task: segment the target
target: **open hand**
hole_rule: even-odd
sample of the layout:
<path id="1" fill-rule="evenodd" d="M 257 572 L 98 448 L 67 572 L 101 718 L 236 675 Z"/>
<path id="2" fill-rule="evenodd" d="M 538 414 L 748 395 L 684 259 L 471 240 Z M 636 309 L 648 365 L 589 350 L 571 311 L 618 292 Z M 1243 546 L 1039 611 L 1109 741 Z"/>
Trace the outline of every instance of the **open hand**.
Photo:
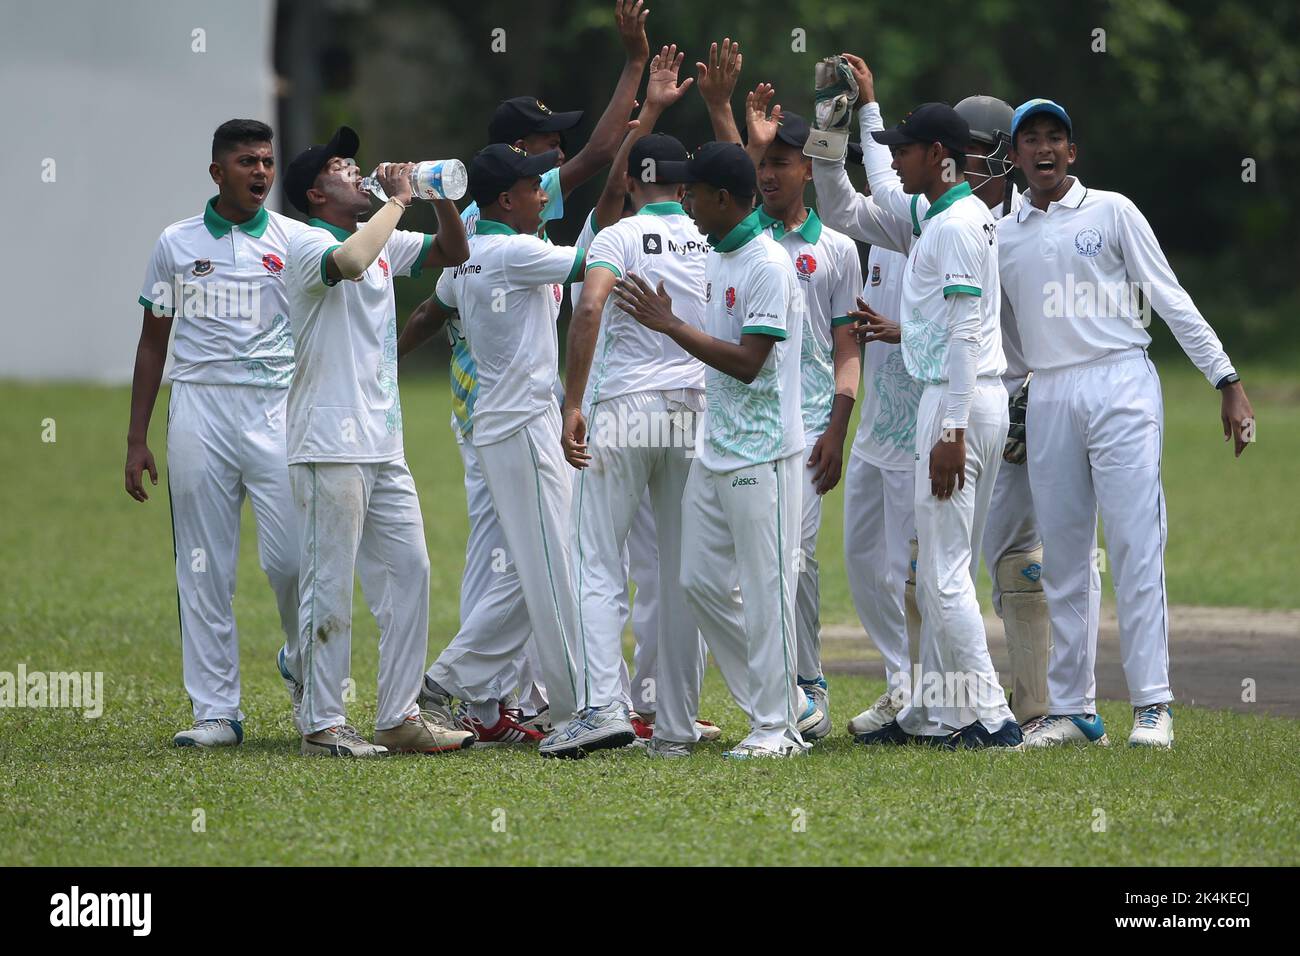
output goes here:
<path id="1" fill-rule="evenodd" d="M 666 332 L 680 321 L 672 312 L 672 301 L 665 291 L 663 280 L 659 282 L 657 289 L 652 288 L 646 280 L 634 273 L 629 273 L 617 282 L 613 290 L 618 299 L 617 304 L 620 309 L 634 318 L 637 322 L 654 331 Z"/>

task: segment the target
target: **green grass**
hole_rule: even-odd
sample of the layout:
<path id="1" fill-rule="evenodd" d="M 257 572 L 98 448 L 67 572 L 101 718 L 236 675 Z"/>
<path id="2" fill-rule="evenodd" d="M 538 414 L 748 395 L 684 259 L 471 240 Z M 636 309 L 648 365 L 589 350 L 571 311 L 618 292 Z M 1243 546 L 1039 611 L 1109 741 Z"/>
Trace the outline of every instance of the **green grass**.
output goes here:
<path id="1" fill-rule="evenodd" d="M 121 476 L 127 391 L 89 387 L 2 385 L 0 389 L 0 437 L 11 487 L 0 526 L 0 669 L 104 671 L 106 706 L 98 721 L 60 710 L 0 709 L 0 864 L 467 863 L 936 863 L 1253 864 L 1293 862 L 1300 825 L 1293 810 L 1300 722 L 1179 708 L 1177 750 L 1165 755 L 1114 749 L 1018 755 L 865 752 L 848 744 L 839 728 L 882 688 L 859 677 L 833 680 L 835 736 L 802 761 L 732 765 L 711 745 L 689 762 L 653 763 L 631 752 L 558 765 L 525 753 L 482 752 L 357 764 L 299 758 L 273 658 L 280 639 L 273 601 L 257 566 L 254 527 L 246 512 L 236 608 L 242 636 L 247 742 L 235 752 L 174 752 L 165 744 L 190 717 L 181 683 L 166 485 L 144 506 L 126 498 Z M 1236 463 L 1217 439 L 1217 398 L 1203 381 L 1179 370 L 1165 371 L 1170 598 L 1176 602 L 1295 608 L 1297 513 L 1289 498 L 1300 459 L 1300 393 L 1283 372 L 1247 371 L 1260 422 L 1260 442 Z M 422 497 L 432 569 L 431 655 L 453 634 L 466 523 L 459 460 L 448 432 L 444 380 L 414 379 L 403 384 L 408 454 Z M 838 492 L 828 501 L 822 543 L 824 618 L 829 624 L 854 621 L 841 560 L 841 513 Z M 363 730 L 372 727 L 377 631 L 358 598 L 352 657 L 360 695 L 352 713 Z M 744 723 L 714 670 L 709 673 L 703 707 L 734 743 Z M 1121 742 L 1130 724 L 1124 704 L 1106 704 L 1102 714 Z M 152 445 L 161 462 L 165 391 Z M 55 419 L 57 442 L 40 441 L 45 418 Z M 206 833 L 191 830 L 197 808 L 206 813 Z"/>

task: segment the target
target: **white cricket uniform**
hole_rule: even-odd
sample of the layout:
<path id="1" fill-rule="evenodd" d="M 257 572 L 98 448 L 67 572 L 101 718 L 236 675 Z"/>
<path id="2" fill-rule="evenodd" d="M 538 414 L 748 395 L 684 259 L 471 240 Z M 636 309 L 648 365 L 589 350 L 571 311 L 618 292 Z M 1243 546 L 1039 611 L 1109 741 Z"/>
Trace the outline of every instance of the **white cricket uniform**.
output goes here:
<path id="1" fill-rule="evenodd" d="M 739 342 L 744 334 L 765 334 L 777 340 L 755 379 L 748 385 L 711 367 L 706 372 L 706 414 L 697 434 L 697 459 L 692 463 L 683 501 L 682 582 L 702 634 L 733 696 L 750 721 L 745 744 L 781 750 L 805 746 L 796 728 L 803 697 L 796 684 L 795 602 L 802 479 L 800 456 L 804 449 L 799 361 L 802 345 L 804 299 L 788 255 L 764 233 L 755 211 L 714 245 L 707 261 L 705 331 L 723 341 Z"/>
<path id="2" fill-rule="evenodd" d="M 909 570 L 911 541 L 915 536 L 915 440 L 917 409 L 925 386 L 907 374 L 900 345 L 874 341 L 863 348 L 864 392 L 858 425 L 846 467 L 844 498 L 844 538 L 846 571 L 854 604 L 862 625 L 882 656 L 889 688 L 910 687 L 911 666 L 903 595 Z M 899 322 L 903 274 L 907 263 L 906 253 L 915 239 L 909 213 L 902 219 L 854 189 L 841 162 L 813 160 L 814 180 L 824 220 L 852 238 L 871 245 L 862 297 L 880 315 Z M 864 137 L 869 128 L 863 116 Z"/>
<path id="3" fill-rule="evenodd" d="M 821 678 L 819 572 L 816 549 L 823 502 L 813 479 L 816 470 L 807 463 L 814 447 L 829 425 L 835 393 L 834 328 L 853 322 L 848 313 L 856 308 L 855 299 L 862 285 L 861 268 L 856 247 L 849 237 L 823 225 L 815 210 L 807 209 L 805 219 L 798 229 L 787 232 L 782 222 L 769 216 L 760 208 L 758 216 L 771 237 L 783 247 L 794 265 L 805 303 L 800 364 L 802 376 L 801 409 L 805 438 L 800 539 L 801 557 L 796 605 L 797 674 L 801 682 Z"/>
<path id="4" fill-rule="evenodd" d="M 489 588 L 488 597 L 503 584 L 522 590 L 550 700 L 553 724 L 560 729 L 576 711 L 587 707 L 587 687 L 582 679 L 577 616 L 567 549 L 572 480 L 560 444 L 560 420 L 552 389 L 559 368 L 556 317 L 559 285 L 572 280 L 582 264 L 583 249 L 554 246 L 534 236 L 521 236 L 502 223 L 480 218 L 470 244 L 470 259 L 440 276 L 435 295 L 445 310 L 459 312 L 465 340 L 476 369 L 477 389 L 468 441 L 472 443 L 514 566 Z M 502 635 L 480 630 L 477 609 L 454 639 L 452 647 L 472 647 L 475 655 L 461 664 L 481 667 L 482 679 L 489 679 L 522 653 L 527 637 L 514 630 Z M 433 678 L 458 696 L 468 696 L 446 682 L 436 661 Z"/>
<path id="5" fill-rule="evenodd" d="M 1218 338 L 1179 284 L 1146 219 L 1130 200 L 1117 193 L 1087 189 L 1077 178 L 1064 197 L 1041 210 L 1028 203 L 998 225 L 1003 283 L 1020 335 L 1026 362 L 1034 371 L 1026 426 L 1030 476 L 1044 548 L 1042 580 L 1049 606 L 1054 644 L 1049 669 L 1049 711 L 1054 714 L 1095 713 L 1095 665 L 1100 588 L 1096 529 L 1098 509 L 1106 528 L 1108 564 L 1114 575 L 1123 664 L 1133 706 L 1172 701 L 1168 672 L 1168 622 L 1164 573 L 1166 514 L 1160 475 L 1163 417 L 1159 379 L 1146 351 L 1150 338 L 1137 303 L 1138 290 L 1168 324 L 1182 348 L 1213 385 L 1235 371 Z"/>
<path id="6" fill-rule="evenodd" d="M 459 609 L 462 630 L 473 613 L 478 615 L 467 630 L 467 634 L 515 635 L 509 639 L 530 645 L 531 626 L 505 538 L 498 522 L 473 444 L 466 439 L 472 428 L 472 412 L 477 396 L 477 369 L 465 340 L 460 315 L 451 315 L 446 324 L 451 352 L 449 380 L 452 394 L 451 426 L 462 458 L 469 524 Z M 486 659 L 480 658 L 478 649 L 462 641 L 445 649 L 428 671 L 429 676 L 464 699 L 479 702 L 505 698 L 524 682 L 523 658 L 499 666 L 495 673 L 485 674 L 484 667 L 497 666 L 496 656 L 489 647 Z M 558 166 L 541 175 L 541 185 L 548 198 L 541 214 L 543 238 L 546 222 L 557 220 L 565 213 Z M 472 201 L 460 215 L 468 236 L 473 236 L 479 217 L 478 205 Z M 559 301 L 554 308 L 558 317 Z"/>
<path id="7" fill-rule="evenodd" d="M 291 671 L 297 675 L 298 533 L 285 459 L 285 399 L 295 363 L 283 274 L 290 239 L 305 228 L 294 220 L 262 209 L 249 221 L 237 225 L 216 214 L 213 198 L 201 214 L 168 226 L 159 237 L 146 271 L 139 304 L 175 319 L 166 462 L 172 518 L 184 681 L 196 719 L 242 719 L 237 628 L 233 609 L 242 501 L 248 496 L 257 522 L 259 558 L 276 598 Z"/>
<path id="8" fill-rule="evenodd" d="M 577 472 L 572 550 L 585 674 L 594 705 L 604 706 L 619 698 L 622 617 L 619 604 L 628 584 L 623 550 L 641 500 L 649 492 L 658 547 L 659 628 L 657 673 L 649 708 L 656 713 L 656 733 L 666 740 L 693 741 L 701 673 L 698 628 L 681 592 L 682 500 L 695 443 L 696 426 L 704 408 L 705 367 L 669 337 L 645 328 L 621 309 L 612 294 L 603 304 L 593 363 L 582 405 L 587 408 L 590 466 Z M 620 278 L 634 272 L 655 287 L 662 282 L 678 317 L 696 328 L 703 328 L 705 265 L 710 245 L 677 202 L 657 202 L 597 233 L 587 254 L 587 270 L 605 269 Z M 644 706 L 645 686 L 634 689 L 633 707 Z"/>
<path id="9" fill-rule="evenodd" d="M 395 230 L 376 259 L 357 280 L 330 282 L 326 274 L 327 257 L 350 233 L 315 218 L 290 244 L 287 268 L 291 319 L 297 348 L 297 364 L 287 400 L 289 476 L 301 525 L 300 628 L 304 678 L 303 731 L 309 733 L 346 723 L 343 685 L 350 673 L 353 583 L 356 574 L 380 630 L 376 730 L 390 729 L 417 712 L 416 698 L 428 640 L 429 564 L 418 497 L 404 454 L 397 368 L 396 308 L 392 281 L 398 275 L 418 276 L 433 236 Z"/>

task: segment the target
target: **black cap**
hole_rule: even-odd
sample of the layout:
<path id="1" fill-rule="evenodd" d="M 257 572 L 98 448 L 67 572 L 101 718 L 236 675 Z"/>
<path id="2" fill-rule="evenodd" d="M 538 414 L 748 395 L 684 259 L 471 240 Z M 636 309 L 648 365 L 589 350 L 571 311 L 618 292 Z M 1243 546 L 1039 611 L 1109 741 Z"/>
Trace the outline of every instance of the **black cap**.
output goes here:
<path id="1" fill-rule="evenodd" d="M 582 110 L 556 113 L 535 97 L 521 96 L 502 101 L 495 110 L 489 123 L 488 136 L 490 143 L 512 143 L 532 133 L 564 131 L 573 128 L 581 121 L 583 114 Z"/>
<path id="2" fill-rule="evenodd" d="M 627 174 L 648 183 L 670 182 L 662 179 L 658 172 L 661 163 L 682 163 L 688 159 L 687 150 L 679 140 L 669 134 L 653 133 L 636 140 L 629 153 Z M 655 173 L 652 179 L 646 173 Z M 647 160 L 653 161 L 648 167 Z"/>
<path id="3" fill-rule="evenodd" d="M 290 203 L 304 214 L 310 213 L 306 194 L 321 171 L 333 157 L 354 158 L 359 150 L 359 136 L 353 129 L 347 126 L 340 126 L 327 143 L 310 146 L 297 155 L 289 164 L 281 187 Z"/>
<path id="4" fill-rule="evenodd" d="M 783 112 L 778 127 L 775 138 L 793 147 L 803 149 L 811 132 L 811 128 L 808 122 L 800 115 L 792 112 Z"/>
<path id="5" fill-rule="evenodd" d="M 488 146 L 475 155 L 468 168 L 468 190 L 472 198 L 482 208 L 496 201 L 499 194 L 512 188 L 519 180 L 540 175 L 555 166 L 559 153 L 555 150 L 531 156 L 515 146 L 500 143 Z"/>
<path id="6" fill-rule="evenodd" d="M 950 106 L 943 103 L 927 103 L 914 108 L 894 129 L 871 132 L 873 139 L 880 144 L 891 146 L 909 143 L 939 143 L 950 149 L 966 152 L 971 141 L 969 124 Z"/>
<path id="7" fill-rule="evenodd" d="M 719 189 L 724 189 L 738 196 L 753 196 L 756 190 L 756 176 L 754 166 L 745 150 L 738 143 L 722 142 L 709 142 L 700 147 L 689 159 L 683 162 L 664 162 L 657 164 L 657 181 L 663 183 L 690 183 L 701 182 Z"/>

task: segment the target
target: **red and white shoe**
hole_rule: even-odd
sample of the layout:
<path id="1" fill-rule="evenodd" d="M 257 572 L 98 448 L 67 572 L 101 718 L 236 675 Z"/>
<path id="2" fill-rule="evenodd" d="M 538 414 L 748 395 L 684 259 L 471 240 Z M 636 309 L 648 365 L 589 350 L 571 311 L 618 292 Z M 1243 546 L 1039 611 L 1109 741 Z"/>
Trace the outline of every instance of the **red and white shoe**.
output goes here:
<path id="1" fill-rule="evenodd" d="M 638 740 L 649 740 L 653 735 L 653 723 L 645 721 L 641 716 L 634 712 L 630 716 L 630 722 L 634 732 Z"/>
<path id="2" fill-rule="evenodd" d="M 537 746 L 545 736 L 538 731 L 522 725 L 502 706 L 498 722 L 489 727 L 479 720 L 462 711 L 456 715 L 460 727 L 474 735 L 474 747 L 486 747 L 516 745 Z"/>
<path id="3" fill-rule="evenodd" d="M 721 728 L 709 721 L 698 718 L 695 722 L 695 728 L 699 735 L 701 741 L 708 742 L 716 741 L 720 738 L 722 733 Z"/>

